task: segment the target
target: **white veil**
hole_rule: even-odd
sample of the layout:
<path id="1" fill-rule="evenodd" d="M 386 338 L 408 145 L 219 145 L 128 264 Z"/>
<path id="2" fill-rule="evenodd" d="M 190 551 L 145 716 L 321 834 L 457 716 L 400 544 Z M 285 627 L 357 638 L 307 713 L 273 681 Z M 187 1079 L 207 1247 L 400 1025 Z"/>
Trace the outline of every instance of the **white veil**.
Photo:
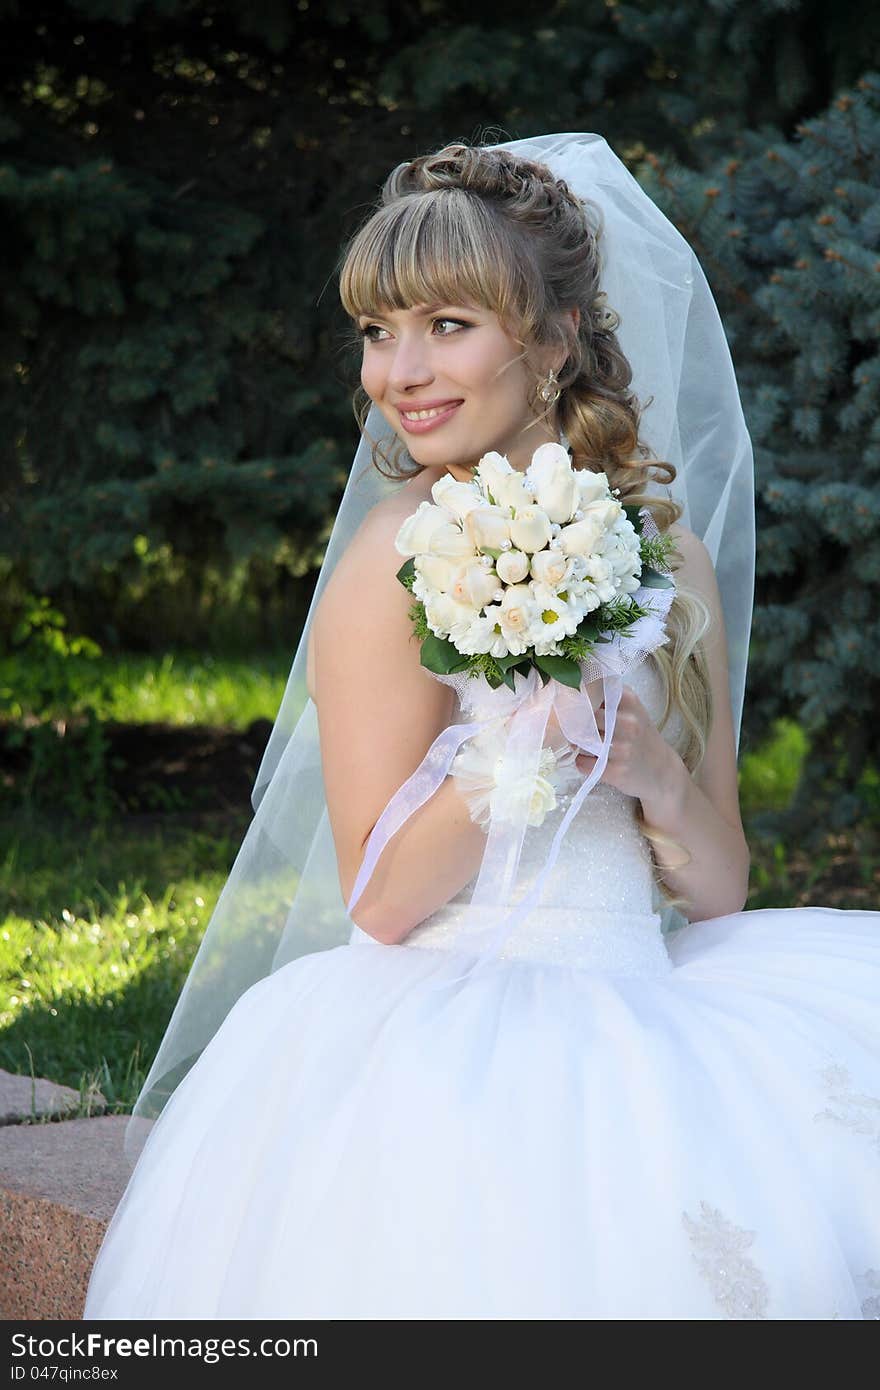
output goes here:
<path id="1" fill-rule="evenodd" d="M 563 133 L 513 141 L 496 147 L 543 163 L 576 194 L 602 209 L 601 286 L 621 322 L 616 335 L 633 369 L 632 389 L 641 402 L 653 398 L 643 413 L 641 435 L 656 457 L 674 464 L 678 473 L 670 492 L 684 507 L 682 520 L 704 541 L 715 564 L 727 628 L 734 727 L 739 730 L 745 682 L 754 578 L 753 457 L 727 341 L 711 290 L 692 249 L 598 134 Z M 370 442 L 360 439 L 281 704 L 253 789 L 254 818 L 224 887 L 127 1128 L 126 1153 L 134 1162 L 155 1118 L 243 993 L 258 980 L 305 954 L 348 944 L 354 929 L 341 893 L 324 791 L 316 711 L 306 689 L 307 640 L 315 609 L 327 579 L 370 508 L 400 485 L 382 476 L 372 464 Z M 367 433 L 374 441 L 390 435 L 390 428 L 375 405 L 368 414 Z"/>

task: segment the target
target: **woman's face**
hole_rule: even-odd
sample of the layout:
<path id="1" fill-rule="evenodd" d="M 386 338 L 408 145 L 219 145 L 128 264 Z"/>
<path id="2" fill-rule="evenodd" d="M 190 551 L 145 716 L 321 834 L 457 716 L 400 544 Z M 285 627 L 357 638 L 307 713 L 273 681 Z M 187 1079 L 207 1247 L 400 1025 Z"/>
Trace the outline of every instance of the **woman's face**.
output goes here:
<path id="1" fill-rule="evenodd" d="M 536 418 L 527 401 L 533 379 L 521 359 L 520 345 L 508 334 L 493 311 L 460 303 L 391 310 L 381 316 L 359 316 L 358 325 L 364 336 L 361 384 L 416 461 L 424 467 L 442 469 L 467 482 L 482 455 L 493 450 L 506 454 L 512 466 L 524 470 L 539 445 L 559 438 L 553 415 L 525 430 Z M 427 418 L 413 418 L 411 412 L 430 410 Z"/>

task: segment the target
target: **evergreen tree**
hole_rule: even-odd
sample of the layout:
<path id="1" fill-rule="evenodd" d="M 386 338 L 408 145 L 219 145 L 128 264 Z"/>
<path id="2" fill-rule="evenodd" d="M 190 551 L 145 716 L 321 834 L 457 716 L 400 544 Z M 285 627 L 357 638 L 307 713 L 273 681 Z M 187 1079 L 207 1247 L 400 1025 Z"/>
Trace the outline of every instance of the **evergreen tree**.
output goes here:
<path id="1" fill-rule="evenodd" d="M 873 793 L 867 780 L 854 791 L 864 767 L 880 763 L 880 480 L 880 74 L 870 73 L 834 99 L 825 113 L 801 124 L 791 140 L 772 127 L 740 133 L 729 156 L 701 174 L 659 159 L 647 160 L 638 173 L 646 188 L 694 245 L 712 285 L 728 331 L 755 451 L 758 506 L 758 579 L 746 722 L 754 739 L 776 715 L 794 715 L 813 732 L 813 748 L 794 815 L 807 825 L 819 785 L 846 782 L 850 789 L 836 798 L 835 817 L 843 825 L 862 812 Z"/>
<path id="2" fill-rule="evenodd" d="M 481 15 L 457 0 L 371 0 L 365 4 L 164 0 L 3 0 L 0 70 L 0 223 L 4 244 L 0 372 L 5 428 L 0 449 L 0 558 L 9 591 L 48 593 L 79 628 L 107 642 L 124 622 L 160 574 L 194 596 L 179 608 L 190 626 L 196 597 L 234 565 L 246 563 L 264 615 L 278 581 L 313 565 L 356 437 L 346 396 L 357 371 L 333 285 L 338 248 L 372 201 L 381 177 L 399 160 L 453 138 L 475 138 L 491 127 L 503 138 L 550 129 L 600 129 L 627 158 L 650 152 L 699 162 L 754 110 L 792 120 L 827 100 L 828 82 L 856 73 L 878 29 L 867 6 L 844 0 L 829 13 L 813 0 L 682 0 L 676 5 L 559 0 L 540 13 L 524 0 Z M 809 62 L 818 44 L 830 61 Z"/>

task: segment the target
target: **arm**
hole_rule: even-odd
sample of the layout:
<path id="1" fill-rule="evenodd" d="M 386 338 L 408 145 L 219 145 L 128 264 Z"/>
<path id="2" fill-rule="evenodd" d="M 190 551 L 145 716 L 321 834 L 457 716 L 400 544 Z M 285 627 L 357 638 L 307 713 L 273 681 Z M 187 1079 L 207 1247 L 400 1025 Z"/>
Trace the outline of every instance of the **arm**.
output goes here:
<path id="1" fill-rule="evenodd" d="M 348 902 L 370 832 L 394 793 L 416 769 L 436 736 L 449 724 L 454 700 L 452 689 L 433 678 L 419 663 L 419 644 L 413 635 L 408 615 L 412 598 L 395 577 L 402 561 L 393 543 L 405 513 L 383 503 L 372 510 L 337 565 L 318 604 L 312 626 L 314 640 L 312 673 L 328 811 L 336 850 L 341 890 Z M 447 777 L 427 803 L 409 818 L 387 844 L 351 916 L 358 926 L 385 944 L 396 944 L 416 925 L 456 894 L 477 872 L 485 846 L 485 834 L 473 823 L 452 779 Z"/>
<path id="2" fill-rule="evenodd" d="M 714 713 L 703 760 L 693 776 L 651 720 L 638 697 L 625 687 L 616 722 L 611 754 L 602 780 L 640 799 L 646 823 L 675 843 L 671 846 L 653 843 L 654 856 L 666 886 L 688 901 L 687 915 L 692 922 L 743 910 L 747 895 L 750 856 L 740 817 L 734 733 L 729 691 L 725 633 L 719 593 L 711 560 L 702 542 L 684 527 L 672 527 L 682 561 L 676 576 L 708 604 L 712 621 L 704 641 Z M 578 764 L 587 772 L 595 760 L 581 754 Z M 675 846 L 679 846 L 690 859 L 682 864 L 683 856 Z"/>

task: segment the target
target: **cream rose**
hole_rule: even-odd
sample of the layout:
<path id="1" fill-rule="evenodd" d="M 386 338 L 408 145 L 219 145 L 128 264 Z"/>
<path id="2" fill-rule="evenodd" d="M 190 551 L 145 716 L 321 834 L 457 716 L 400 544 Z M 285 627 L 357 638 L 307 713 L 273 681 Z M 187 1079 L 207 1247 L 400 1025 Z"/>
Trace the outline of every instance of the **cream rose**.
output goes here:
<path id="1" fill-rule="evenodd" d="M 447 474 L 439 479 L 432 485 L 431 492 L 435 503 L 444 508 L 458 521 L 462 521 L 470 510 L 481 505 L 481 501 L 472 483 L 459 481 Z"/>
<path id="2" fill-rule="evenodd" d="M 432 590 L 440 592 L 450 592 L 461 569 L 461 564 L 452 559 L 428 553 L 421 553 L 414 558 L 414 564 L 417 577 Z"/>
<path id="3" fill-rule="evenodd" d="M 572 557 L 559 550 L 543 550 L 532 556 L 530 570 L 532 578 L 546 585 L 554 587 L 561 585 L 571 572 L 573 562 Z"/>
<path id="4" fill-rule="evenodd" d="M 576 469 L 575 476 L 579 491 L 579 505 L 584 508 L 591 503 L 605 497 L 609 491 L 607 475 L 603 472 L 596 473 L 588 469 Z"/>
<path id="5" fill-rule="evenodd" d="M 526 472 L 527 479 L 534 486 L 536 502 L 554 522 L 568 522 L 580 503 L 580 493 L 567 451 L 559 444 L 549 443 L 538 447 Z"/>
<path id="6" fill-rule="evenodd" d="M 509 532 L 510 538 L 516 547 L 531 554 L 544 548 L 548 543 L 552 534 L 550 518 L 540 506 L 533 504 L 522 508 L 509 523 Z"/>
<path id="7" fill-rule="evenodd" d="M 483 505 L 468 512 L 463 521 L 463 528 L 474 549 L 499 549 L 503 541 L 510 539 L 509 521 L 497 505 Z"/>
<path id="8" fill-rule="evenodd" d="M 524 580 L 529 572 L 529 557 L 517 548 L 501 553 L 496 562 L 497 577 L 505 584 L 517 584 Z"/>
<path id="9" fill-rule="evenodd" d="M 450 526 L 449 514 L 443 508 L 423 500 L 415 512 L 403 522 L 395 539 L 395 547 L 400 554 L 409 557 L 429 550 L 432 536 L 441 528 Z"/>
<path id="10" fill-rule="evenodd" d="M 623 513 L 621 505 L 616 499 L 599 499 L 583 506 L 584 514 L 584 520 L 592 519 L 599 523 L 603 530 L 610 531 Z"/>
<path id="11" fill-rule="evenodd" d="M 484 489 L 492 493 L 493 498 L 497 501 L 496 492 L 496 486 L 500 486 L 504 479 L 510 476 L 515 471 L 507 458 L 496 451 L 490 451 L 481 457 L 476 469 L 476 475 Z"/>
<path id="12" fill-rule="evenodd" d="M 508 475 L 504 475 L 498 479 L 492 489 L 492 494 L 496 503 L 505 509 L 510 509 L 518 513 L 523 508 L 531 504 L 533 499 L 526 487 L 524 475 L 518 471 L 514 470 Z"/>
<path id="13" fill-rule="evenodd" d="M 497 577 L 492 570 L 483 566 L 478 560 L 474 560 L 461 569 L 451 591 L 451 596 L 459 602 L 472 605 L 476 609 L 481 609 L 492 602 L 499 586 Z"/>
<path id="14" fill-rule="evenodd" d="M 538 617 L 532 593 L 527 583 L 509 586 L 499 606 L 498 620 L 511 654 L 522 654 L 530 644 L 528 635 Z"/>
<path id="15" fill-rule="evenodd" d="M 434 555 L 462 561 L 475 557 L 476 551 L 473 542 L 457 523 L 448 521 L 448 513 L 446 526 L 438 527 L 432 531 L 426 551 Z"/>
<path id="16" fill-rule="evenodd" d="M 563 527 L 559 533 L 560 549 L 567 555 L 580 555 L 586 557 L 595 551 L 604 534 L 603 527 L 593 519 L 585 519 Z"/>

